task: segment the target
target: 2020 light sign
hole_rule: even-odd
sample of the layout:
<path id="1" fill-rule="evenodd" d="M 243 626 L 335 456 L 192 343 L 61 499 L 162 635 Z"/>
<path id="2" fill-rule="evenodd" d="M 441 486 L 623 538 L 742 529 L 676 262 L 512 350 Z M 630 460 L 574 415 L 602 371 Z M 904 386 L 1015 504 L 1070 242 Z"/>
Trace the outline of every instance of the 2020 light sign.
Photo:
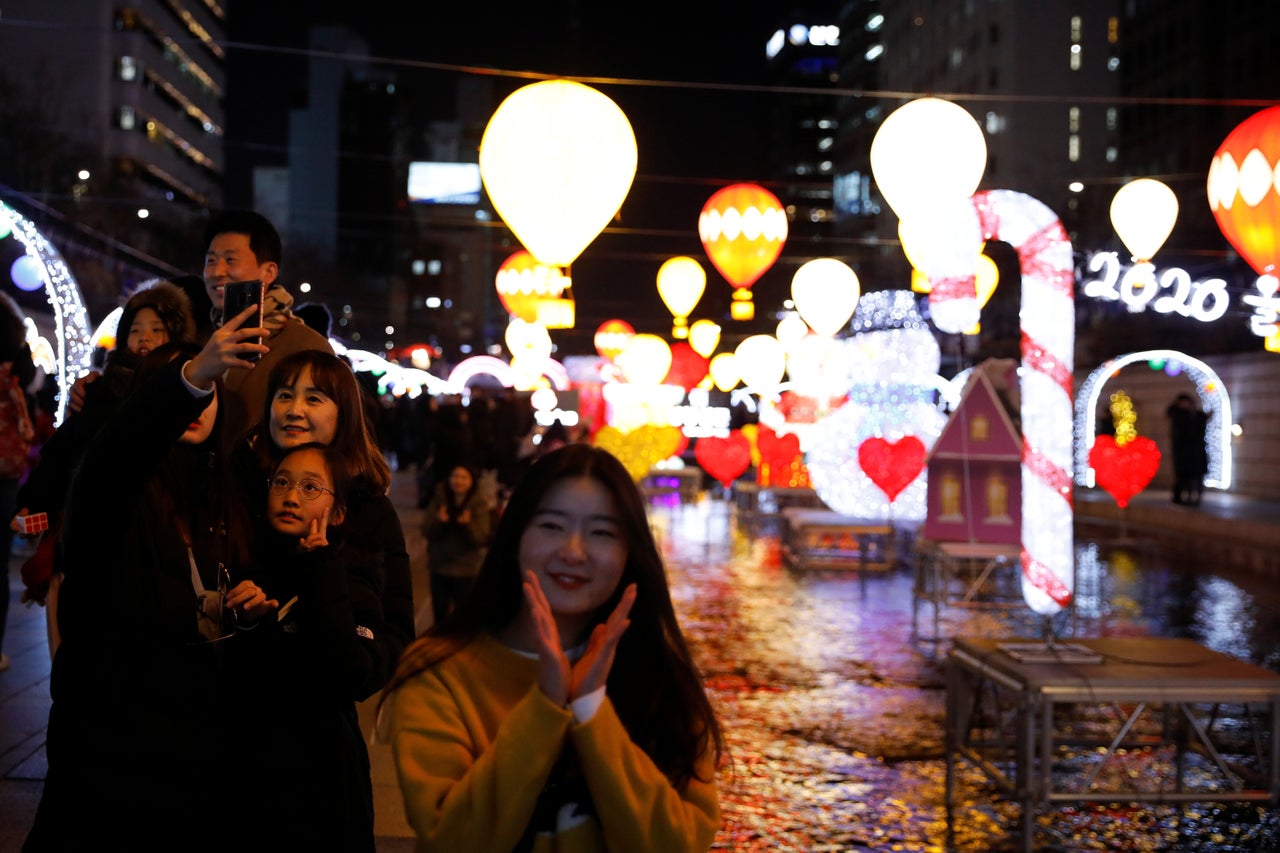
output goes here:
<path id="1" fill-rule="evenodd" d="M 1086 266 L 1089 272 L 1102 272 L 1102 277 L 1084 282 L 1084 295 L 1111 301 L 1123 301 L 1134 313 L 1144 311 L 1148 306 L 1158 313 L 1175 313 L 1204 322 L 1213 322 L 1226 314 L 1230 302 L 1225 280 L 1216 278 L 1194 281 L 1186 271 L 1180 268 L 1168 268 L 1158 274 L 1153 264 L 1144 262 L 1125 267 L 1116 252 L 1099 252 L 1090 257 Z M 1159 296 L 1160 291 L 1170 291 L 1165 295 Z"/>

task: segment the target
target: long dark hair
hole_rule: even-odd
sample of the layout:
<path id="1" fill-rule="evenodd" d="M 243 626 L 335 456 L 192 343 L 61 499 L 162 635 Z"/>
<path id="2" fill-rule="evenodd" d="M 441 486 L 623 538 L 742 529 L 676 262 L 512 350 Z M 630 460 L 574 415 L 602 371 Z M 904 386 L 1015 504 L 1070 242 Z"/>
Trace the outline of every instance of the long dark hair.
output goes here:
<path id="1" fill-rule="evenodd" d="M 349 481 L 353 488 L 378 494 L 385 494 L 391 485 L 390 467 L 383 456 L 365 416 L 362 393 L 359 383 L 348 364 L 332 353 L 313 350 L 304 350 L 291 354 L 274 365 L 269 375 L 264 407 L 258 424 L 254 429 L 253 447 L 262 470 L 271 471 L 280 455 L 272 440 L 270 424 L 273 401 L 279 389 L 296 381 L 304 369 L 309 367 L 314 385 L 334 401 L 338 410 L 336 430 L 332 445 L 344 461 L 345 471 L 344 481 Z"/>
<path id="2" fill-rule="evenodd" d="M 216 384 L 219 404 L 212 432 L 202 444 L 190 445 L 175 441 L 148 482 L 145 495 L 156 529 L 178 529 L 189 537 L 199 530 L 214 530 L 217 547 L 230 567 L 237 569 L 248 565 L 251 546 L 252 525 L 233 478 L 229 463 L 233 436 L 225 420 L 225 391 L 219 380 Z M 185 362 L 200 352 L 201 346 L 189 341 L 175 341 L 157 347 L 142 360 L 133 380 L 134 390 L 159 369 L 176 360 Z M 62 532 L 74 529 L 69 516 Z"/>
<path id="3" fill-rule="evenodd" d="M 482 634 L 495 635 L 517 617 L 524 602 L 518 554 L 520 541 L 539 505 L 552 486 L 565 478 L 590 478 L 601 484 L 614 499 L 627 545 L 627 560 L 618 588 L 592 619 L 595 624 L 605 621 L 628 584 L 635 583 L 638 593 L 630 614 L 630 624 L 620 641 L 606 689 L 628 734 L 679 789 L 695 775 L 698 760 L 712 745 L 717 765 L 724 750 L 722 733 L 680 629 L 671 600 L 661 556 L 649 526 L 642 495 L 620 461 L 606 451 L 584 444 L 570 444 L 539 459 L 526 473 L 508 500 L 473 590 L 447 617 L 406 648 L 380 702 L 408 679 L 451 656 Z"/>

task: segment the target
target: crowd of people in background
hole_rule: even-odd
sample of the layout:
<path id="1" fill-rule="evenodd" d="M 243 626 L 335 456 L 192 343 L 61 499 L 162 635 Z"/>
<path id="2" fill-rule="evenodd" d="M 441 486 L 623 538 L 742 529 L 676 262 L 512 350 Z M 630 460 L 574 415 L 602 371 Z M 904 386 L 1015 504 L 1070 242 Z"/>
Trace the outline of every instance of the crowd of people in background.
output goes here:
<path id="1" fill-rule="evenodd" d="M 202 275 L 147 282 L 127 297 L 114 344 L 72 390 L 66 419 L 36 436 L 29 412 L 24 441 L 36 441 L 31 471 L 0 472 L 0 513 L 12 519 L 3 532 L 40 543 L 22 571 L 28 599 L 47 606 L 51 671 L 46 782 L 25 851 L 91 849 L 112 838 L 131 846 L 195 850 L 312 848 L 373 851 L 374 811 L 369 755 L 355 705 L 379 695 L 408 813 L 423 849 L 644 849 L 707 850 L 720 823 L 715 780 L 724 741 L 678 626 L 640 491 L 619 462 L 558 426 L 542 430 L 524 398 L 475 390 L 467 399 L 383 398 L 331 348 L 324 306 L 297 306 L 281 280 L 282 242 L 269 220 L 249 210 L 211 216 Z M 428 548 L 431 607 L 415 605 L 404 530 L 388 494 L 393 465 L 414 475 Z M 35 371 L 16 305 L 0 304 L 0 452 L 5 450 L 5 387 L 23 405 Z M 261 309 L 223 310 L 229 285 L 258 281 Z M 517 795 L 466 802 L 493 789 Z"/>

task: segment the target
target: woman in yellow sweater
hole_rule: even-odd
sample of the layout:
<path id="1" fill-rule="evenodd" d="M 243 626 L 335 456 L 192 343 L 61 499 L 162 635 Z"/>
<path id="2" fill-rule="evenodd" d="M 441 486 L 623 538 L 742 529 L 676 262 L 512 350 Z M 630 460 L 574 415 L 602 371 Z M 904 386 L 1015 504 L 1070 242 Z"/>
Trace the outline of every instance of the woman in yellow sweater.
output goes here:
<path id="1" fill-rule="evenodd" d="M 706 851 L 721 824 L 715 777 L 723 747 L 721 732 L 679 628 L 641 494 L 621 463 L 606 451 L 574 443 L 545 456 L 526 473 L 508 501 L 472 595 L 406 650 L 382 700 L 386 735 L 391 744 L 408 816 L 423 850 L 510 851 Z"/>

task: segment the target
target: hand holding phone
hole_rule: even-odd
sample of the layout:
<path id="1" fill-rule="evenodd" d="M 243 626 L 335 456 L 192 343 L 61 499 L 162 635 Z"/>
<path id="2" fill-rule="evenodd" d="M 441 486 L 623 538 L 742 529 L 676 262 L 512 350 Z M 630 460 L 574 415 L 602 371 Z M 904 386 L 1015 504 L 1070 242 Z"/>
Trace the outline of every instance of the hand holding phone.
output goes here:
<path id="1" fill-rule="evenodd" d="M 251 306 L 257 306 L 256 316 L 252 316 L 241 325 L 245 327 L 261 327 L 263 323 L 263 311 L 262 307 L 264 286 L 260 280 L 227 283 L 224 288 L 224 306 L 223 315 L 224 319 L 237 316 Z M 254 352 L 240 356 L 247 361 L 257 361 L 262 354 Z M 249 339 L 249 342 L 260 344 L 264 341 L 260 338 Z"/>

